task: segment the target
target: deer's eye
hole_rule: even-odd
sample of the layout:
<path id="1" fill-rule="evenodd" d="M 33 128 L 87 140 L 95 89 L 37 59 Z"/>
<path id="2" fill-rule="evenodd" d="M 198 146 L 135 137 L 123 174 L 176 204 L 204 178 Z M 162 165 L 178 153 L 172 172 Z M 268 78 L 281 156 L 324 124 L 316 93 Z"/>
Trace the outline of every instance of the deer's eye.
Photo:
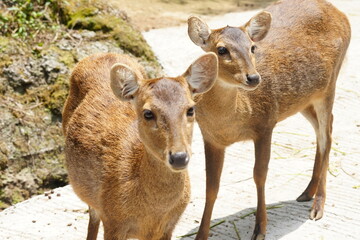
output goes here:
<path id="1" fill-rule="evenodd" d="M 148 110 L 144 110 L 143 113 L 143 115 L 146 120 L 150 120 L 154 119 L 155 116 L 154 115 L 152 111 Z"/>
<path id="2" fill-rule="evenodd" d="M 228 53 L 228 50 L 224 47 L 218 47 L 217 50 L 219 55 L 224 55 Z"/>
<path id="3" fill-rule="evenodd" d="M 251 47 L 251 52 L 254 53 L 257 47 L 254 45 Z"/>
<path id="4" fill-rule="evenodd" d="M 192 117 L 193 116 L 195 111 L 194 107 L 190 107 L 187 111 L 187 116 Z"/>

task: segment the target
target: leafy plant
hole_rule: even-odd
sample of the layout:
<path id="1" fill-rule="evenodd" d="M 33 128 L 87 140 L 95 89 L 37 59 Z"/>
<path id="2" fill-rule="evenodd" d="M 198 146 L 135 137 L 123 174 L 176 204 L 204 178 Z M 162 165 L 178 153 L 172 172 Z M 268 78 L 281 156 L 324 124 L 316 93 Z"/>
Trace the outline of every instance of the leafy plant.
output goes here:
<path id="1" fill-rule="evenodd" d="M 57 0 L 14 0 L 10 1 L 8 0 L 0 4 L 0 33 L 6 36 L 11 36 L 17 38 L 25 39 L 29 37 L 34 38 L 42 30 L 49 27 L 56 25 L 56 16 L 54 16 L 54 11 L 57 7 Z"/>

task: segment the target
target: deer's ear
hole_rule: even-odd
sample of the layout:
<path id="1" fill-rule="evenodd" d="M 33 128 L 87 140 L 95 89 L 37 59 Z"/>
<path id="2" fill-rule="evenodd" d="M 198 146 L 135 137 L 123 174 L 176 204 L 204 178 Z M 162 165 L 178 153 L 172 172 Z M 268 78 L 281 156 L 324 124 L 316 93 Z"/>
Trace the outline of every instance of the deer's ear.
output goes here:
<path id="1" fill-rule="evenodd" d="M 118 63 L 117 63 L 112 66 L 110 74 L 111 82 L 111 86 L 112 90 L 115 95 L 115 96 L 124 101 L 128 101 L 132 99 L 133 99 L 138 90 L 139 86 L 139 80 L 140 80 L 132 69 L 126 65 Z"/>
<path id="2" fill-rule="evenodd" d="M 270 28 L 272 18 L 270 13 L 265 11 L 262 11 L 253 17 L 246 23 L 244 27 L 250 38 L 255 42 L 262 40 L 267 35 L 268 31 Z"/>
<path id="3" fill-rule="evenodd" d="M 188 34 L 191 40 L 197 45 L 201 47 L 204 47 L 207 43 L 207 41 L 210 35 L 211 31 L 206 23 L 201 20 L 200 18 L 193 16 L 188 18 Z"/>
<path id="4" fill-rule="evenodd" d="M 203 93 L 211 89 L 215 82 L 217 77 L 218 71 L 218 61 L 217 56 L 213 53 L 207 53 L 199 58 L 190 65 L 186 72 L 182 75 L 187 81 L 193 94 Z"/>

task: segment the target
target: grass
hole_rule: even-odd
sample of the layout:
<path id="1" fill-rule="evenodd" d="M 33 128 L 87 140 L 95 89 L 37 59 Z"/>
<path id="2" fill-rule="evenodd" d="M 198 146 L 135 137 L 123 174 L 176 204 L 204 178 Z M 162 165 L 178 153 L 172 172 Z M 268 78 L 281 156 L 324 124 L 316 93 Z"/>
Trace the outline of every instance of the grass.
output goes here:
<path id="1" fill-rule="evenodd" d="M 222 220 L 218 222 L 212 225 L 211 225 L 209 229 L 211 229 L 221 224 L 225 223 L 225 220 Z M 199 232 L 193 232 L 195 233 L 191 233 L 184 235 L 176 237 L 178 238 L 189 237 L 197 234 Z"/>
<path id="2" fill-rule="evenodd" d="M 274 209 L 279 208 L 281 208 L 285 206 L 281 204 L 279 205 L 274 205 L 266 207 L 266 210 Z M 254 214 L 255 215 L 257 211 L 255 210 L 254 210 L 250 212 L 239 217 L 242 219 L 243 219 L 249 216 Z"/>
<path id="3" fill-rule="evenodd" d="M 237 236 L 238 240 L 241 240 L 240 234 L 236 226 L 234 221 L 231 222 L 233 226 Z"/>
<path id="4" fill-rule="evenodd" d="M 230 222 L 233 226 L 236 233 L 238 239 L 241 240 L 240 234 L 234 222 L 235 221 L 230 221 Z M 250 212 L 241 216 L 240 215 L 240 219 L 243 219 L 251 215 L 256 214 L 256 212 L 258 211 L 254 210 Z M 279 204 L 281 205 L 274 205 L 266 207 L 266 210 L 274 209 L 279 208 L 281 208 L 285 205 Z M 199 232 L 197 231 L 192 233 L 191 233 L 180 236 L 177 236 L 177 238 L 181 238 L 193 236 L 197 234 Z M 222 220 L 218 222 L 211 225 L 209 229 L 211 229 L 226 222 L 226 220 Z"/>

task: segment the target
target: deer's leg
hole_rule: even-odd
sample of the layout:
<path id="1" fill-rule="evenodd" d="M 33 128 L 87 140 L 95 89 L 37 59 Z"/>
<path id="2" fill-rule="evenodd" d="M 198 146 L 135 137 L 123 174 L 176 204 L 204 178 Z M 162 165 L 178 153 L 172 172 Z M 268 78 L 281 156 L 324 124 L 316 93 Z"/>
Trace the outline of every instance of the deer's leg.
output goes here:
<path id="1" fill-rule="evenodd" d="M 316 220 L 320 219 L 323 215 L 323 211 L 326 197 L 326 179 L 327 171 L 329 163 L 329 155 L 331 147 L 331 139 L 333 118 L 332 111 L 333 100 L 333 96 L 318 101 L 313 104 L 313 111 L 315 114 L 317 121 L 318 128 L 314 127 L 316 132 L 317 138 L 317 151 L 315 159 L 315 162 L 312 179 L 304 193 L 299 197 L 301 201 L 302 195 L 309 197 L 315 194 L 315 198 L 310 214 L 310 218 Z"/>
<path id="2" fill-rule="evenodd" d="M 256 185 L 257 195 L 258 203 L 257 201 L 256 220 L 254 232 L 251 238 L 253 240 L 260 240 L 265 239 L 267 219 L 266 213 L 265 196 L 265 184 L 268 168 L 270 158 L 271 144 L 272 129 L 269 129 L 262 132 L 260 136 L 254 141 L 255 147 L 255 157 L 254 176 L 254 180 Z"/>
<path id="3" fill-rule="evenodd" d="M 319 124 L 318 120 L 317 115 L 313 106 L 312 105 L 307 108 L 301 112 L 306 119 L 311 123 L 316 133 L 317 139 L 317 146 L 315 159 L 312 177 L 310 182 L 307 187 L 303 192 L 296 200 L 299 202 L 309 201 L 312 199 L 316 192 L 319 182 L 321 169 L 321 165 L 319 143 L 318 144 L 319 138 Z"/>
<path id="4" fill-rule="evenodd" d="M 166 233 L 159 239 L 162 240 L 171 240 L 172 233 Z"/>
<path id="5" fill-rule="evenodd" d="M 258 203 L 257 201 L 256 223 L 253 235 L 251 239 L 254 240 L 260 240 L 265 239 L 267 221 L 267 217 L 265 201 L 265 183 L 267 175 L 269 161 L 270 157 L 271 145 L 272 129 L 263 132 L 259 138 L 254 141 L 255 147 L 255 163 L 253 175 L 257 190 L 257 195 Z"/>
<path id="6" fill-rule="evenodd" d="M 333 117 L 332 113 L 333 97 L 333 96 L 327 98 L 322 101 L 317 102 L 314 106 L 318 119 L 319 125 L 319 136 L 317 141 L 319 152 L 320 178 L 312 208 L 311 207 L 310 218 L 311 219 L 319 220 L 318 219 L 322 218 L 323 214 L 326 196 L 326 181 L 327 173 L 329 162 L 329 157 L 331 146 L 332 138 L 331 140 L 332 130 Z"/>
<path id="7" fill-rule="evenodd" d="M 225 148 L 220 148 L 213 145 L 205 141 L 204 140 L 205 144 L 206 171 L 206 201 L 202 219 L 200 227 L 197 235 L 195 240 L 204 240 L 208 239 L 209 230 L 211 218 L 212 213 L 215 201 L 216 200 L 219 188 L 221 174 L 223 166 Z"/>
<path id="8" fill-rule="evenodd" d="M 125 221 L 118 221 L 115 219 L 111 219 L 107 218 L 105 221 L 105 219 L 103 220 L 104 232 L 104 240 L 126 240 L 128 231 L 127 222 Z"/>
<path id="9" fill-rule="evenodd" d="M 87 240 L 96 240 L 97 238 L 98 231 L 100 222 L 100 218 L 94 209 L 89 206 L 89 220 L 88 227 Z"/>
<path id="10" fill-rule="evenodd" d="M 161 220 L 164 221 L 164 219 L 167 223 L 165 227 L 166 228 L 161 228 L 158 230 L 157 231 L 158 234 L 154 234 L 157 236 L 161 236 L 153 239 L 155 240 L 171 240 L 172 234 L 177 222 L 180 217 L 180 216 L 174 219 L 173 215 L 174 216 L 175 216 L 179 215 L 179 211 L 182 212 L 183 212 L 185 208 L 181 208 L 181 210 L 177 208 L 174 209 L 174 210 L 169 213 L 166 217 L 164 216 L 165 217 Z"/>

